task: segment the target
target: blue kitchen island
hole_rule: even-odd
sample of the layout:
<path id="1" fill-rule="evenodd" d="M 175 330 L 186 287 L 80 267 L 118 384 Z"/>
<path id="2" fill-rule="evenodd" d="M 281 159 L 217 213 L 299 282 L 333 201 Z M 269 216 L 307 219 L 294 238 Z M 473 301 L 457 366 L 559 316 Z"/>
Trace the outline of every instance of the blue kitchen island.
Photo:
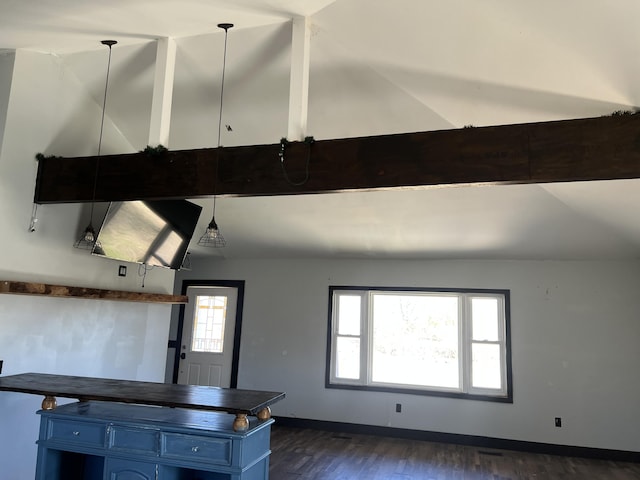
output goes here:
<path id="1" fill-rule="evenodd" d="M 269 478 L 270 435 L 272 423 L 270 405 L 284 398 L 285 393 L 247 390 L 32 373 L 0 377 L 0 390 L 44 395 L 39 432 L 36 480 L 264 480 Z M 78 402 L 57 406 L 56 397 L 76 398 Z"/>
<path id="2" fill-rule="evenodd" d="M 41 418 L 36 475 L 37 480 L 214 480 L 257 480 L 268 479 L 270 447 L 270 430 L 273 419 L 262 421 L 251 417 L 247 431 L 237 432 L 232 429 L 233 415 L 222 413 L 173 408 L 99 402 L 79 402 L 61 406 L 53 410 L 40 410 Z"/>

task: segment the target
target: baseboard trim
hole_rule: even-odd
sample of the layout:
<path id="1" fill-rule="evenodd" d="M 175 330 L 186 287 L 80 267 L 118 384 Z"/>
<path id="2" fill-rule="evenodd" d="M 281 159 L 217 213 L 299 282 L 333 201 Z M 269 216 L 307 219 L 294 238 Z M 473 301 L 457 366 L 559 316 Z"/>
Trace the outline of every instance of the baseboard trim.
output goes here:
<path id="1" fill-rule="evenodd" d="M 478 436 L 386 427 L 306 419 L 275 416 L 277 424 L 287 427 L 312 429 L 343 433 L 373 435 L 454 444 L 478 447 L 528 452 L 535 453 L 616 461 L 640 463 L 640 452 L 607 449 L 542 443 Z"/>

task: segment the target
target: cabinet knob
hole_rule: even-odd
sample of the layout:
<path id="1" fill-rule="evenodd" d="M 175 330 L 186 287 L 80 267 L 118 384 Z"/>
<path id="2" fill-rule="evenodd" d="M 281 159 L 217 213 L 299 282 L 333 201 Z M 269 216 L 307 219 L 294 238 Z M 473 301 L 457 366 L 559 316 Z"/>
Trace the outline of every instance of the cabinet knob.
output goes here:
<path id="1" fill-rule="evenodd" d="M 195 446 L 191 448 L 192 452 L 197 453 L 199 451 L 199 447 L 197 446 Z"/>

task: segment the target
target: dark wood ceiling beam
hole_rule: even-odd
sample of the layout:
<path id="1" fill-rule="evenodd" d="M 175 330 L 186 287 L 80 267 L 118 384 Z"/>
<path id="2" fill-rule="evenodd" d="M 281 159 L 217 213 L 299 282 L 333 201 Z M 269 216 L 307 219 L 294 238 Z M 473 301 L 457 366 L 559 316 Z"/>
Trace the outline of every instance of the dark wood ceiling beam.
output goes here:
<path id="1" fill-rule="evenodd" d="M 245 196 L 285 195 L 464 184 L 500 184 L 564 182 L 640 178 L 640 115 L 616 115 L 596 118 L 389 135 L 317 141 L 310 145 L 303 142 L 289 143 L 285 149 L 284 162 L 280 160 L 280 144 L 176 151 L 153 155 L 141 153 L 97 157 L 47 158 L 40 160 L 35 195 L 36 203 L 53 203 L 201 197 L 214 195 Z M 96 181 L 95 196 L 93 191 L 94 177 Z"/>

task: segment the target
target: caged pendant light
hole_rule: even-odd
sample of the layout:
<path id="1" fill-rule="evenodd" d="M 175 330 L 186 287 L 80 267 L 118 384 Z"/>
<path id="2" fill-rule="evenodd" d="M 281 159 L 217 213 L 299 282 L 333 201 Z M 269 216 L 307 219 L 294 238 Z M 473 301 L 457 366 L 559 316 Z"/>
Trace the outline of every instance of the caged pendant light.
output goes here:
<path id="1" fill-rule="evenodd" d="M 103 101 L 102 115 L 99 138 L 92 194 L 92 199 L 90 217 L 89 223 L 78 240 L 74 243 L 74 247 L 79 249 L 92 250 L 96 245 L 97 236 L 92 223 L 94 210 L 96 189 L 100 158 L 104 124 L 106 105 L 110 67 L 111 61 L 112 46 L 118 42 L 114 40 L 102 40 L 101 43 L 109 48 L 109 52 L 106 77 Z"/>
<path id="2" fill-rule="evenodd" d="M 225 30 L 225 35 L 223 61 L 221 82 L 219 116 L 217 146 L 216 173 L 214 181 L 213 210 L 212 218 L 205 231 L 205 232 L 199 240 L 197 245 L 208 247 L 217 248 L 226 247 L 226 242 L 215 220 L 216 199 L 218 174 L 218 166 L 220 157 L 221 139 L 222 114 L 224 91 L 224 84 L 226 65 L 227 43 L 228 29 L 233 27 L 234 25 L 230 23 L 222 23 L 217 26 Z"/>

